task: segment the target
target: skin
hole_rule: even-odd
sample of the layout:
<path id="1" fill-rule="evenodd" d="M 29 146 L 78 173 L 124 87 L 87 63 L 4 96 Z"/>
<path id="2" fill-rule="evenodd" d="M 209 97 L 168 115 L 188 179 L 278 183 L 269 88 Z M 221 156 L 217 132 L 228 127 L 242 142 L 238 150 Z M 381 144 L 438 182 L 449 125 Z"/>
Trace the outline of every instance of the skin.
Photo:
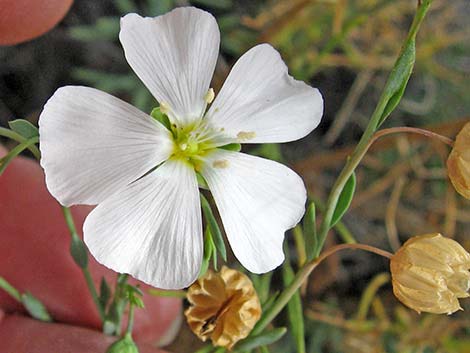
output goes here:
<path id="1" fill-rule="evenodd" d="M 59 206 L 46 189 L 43 172 L 37 162 L 20 156 L 10 164 L 0 178 L 0 238 L 2 242 L 0 249 L 0 275 L 22 292 L 29 291 L 44 303 L 56 322 L 70 324 L 100 330 L 100 319 L 81 272 L 69 254 L 70 236 Z M 181 303 L 180 299 L 155 297 L 145 293 L 150 287 L 140 282 L 140 287 L 144 293 L 145 309 L 135 309 L 134 339 L 141 342 L 154 343 L 161 341 L 162 337 L 170 335 L 169 331 L 175 331 L 175 321 L 181 311 Z M 99 282 L 103 276 L 113 288 L 117 274 L 98 263 L 89 255 L 89 267 L 95 284 L 99 289 Z M 0 289 L 0 309 L 7 313 L 24 313 L 23 307 Z M 83 222 L 92 207 L 74 207 L 73 212 L 77 229 L 81 232 Z M 0 146 L 0 157 L 6 153 L 5 147 Z M 130 283 L 139 283 L 131 278 Z"/>
<path id="2" fill-rule="evenodd" d="M 73 0 L 2 0 L 0 8 L 0 45 L 12 45 L 33 39 L 43 34 L 53 28 L 65 15 L 71 7 Z"/>
<path id="3" fill-rule="evenodd" d="M 66 353 L 81 353 L 85 352 L 104 353 L 109 345 L 114 341 L 114 338 L 102 334 L 96 331 L 90 329 L 62 324 L 57 324 L 43 323 L 29 318 L 14 315 L 10 316 L 5 316 L 0 322 L 0 352 L 18 352 L 41 353 L 59 352 Z M 165 353 L 165 352 L 146 344 L 138 344 L 140 353 Z"/>

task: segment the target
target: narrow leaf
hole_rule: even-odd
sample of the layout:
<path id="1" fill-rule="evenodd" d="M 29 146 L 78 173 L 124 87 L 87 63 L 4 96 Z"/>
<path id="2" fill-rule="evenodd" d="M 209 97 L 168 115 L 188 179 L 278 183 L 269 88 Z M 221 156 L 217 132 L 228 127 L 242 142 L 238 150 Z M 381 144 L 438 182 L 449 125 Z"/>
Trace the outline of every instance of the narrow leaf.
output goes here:
<path id="1" fill-rule="evenodd" d="M 37 127 L 32 124 L 28 121 L 23 119 L 15 119 L 17 120 L 10 121 L 8 122 L 10 129 L 16 132 L 22 136 L 28 139 L 39 136 L 39 131 Z"/>
<path id="2" fill-rule="evenodd" d="M 77 236 L 78 235 L 74 233 L 73 235 L 72 233 L 72 238 L 70 248 L 70 252 L 75 262 L 80 268 L 85 269 L 88 265 L 88 255 L 86 246 L 82 239 Z"/>
<path id="3" fill-rule="evenodd" d="M 315 203 L 312 201 L 309 206 L 304 217 L 303 224 L 303 232 L 305 239 L 305 245 L 306 249 L 307 261 L 312 260 L 316 252 L 318 245 L 318 241 L 316 229 L 316 210 Z"/>
<path id="4" fill-rule="evenodd" d="M 276 328 L 269 331 L 265 331 L 259 335 L 248 338 L 239 343 L 236 347 L 237 352 L 249 351 L 258 347 L 272 344 L 279 340 L 288 330 L 284 327 L 280 328 Z"/>
<path id="5" fill-rule="evenodd" d="M 43 304 L 36 298 L 28 292 L 21 295 L 21 300 L 25 308 L 32 317 L 41 321 L 52 322 L 52 318 Z"/>
<path id="6" fill-rule="evenodd" d="M 396 107 L 399 103 L 403 95 L 412 72 L 415 61 L 415 41 L 414 38 L 407 42 L 402 52 L 390 74 L 389 78 L 384 89 L 384 94 L 388 98 L 383 112 L 377 124 L 377 128 L 381 125 Z"/>
<path id="7" fill-rule="evenodd" d="M 216 248 L 221 255 L 224 261 L 227 261 L 226 249 L 222 235 L 218 224 L 214 216 L 211 208 L 206 198 L 201 194 L 201 204 L 204 215 L 207 222 L 207 225 L 211 232 L 213 241 Z"/>
<path id="8" fill-rule="evenodd" d="M 211 258 L 214 251 L 213 244 L 213 242 L 211 238 L 211 234 L 208 227 L 206 229 L 204 237 L 204 253 L 200 271 L 198 277 L 199 277 L 203 276 L 206 272 L 209 266 L 209 262 Z"/>
<path id="9" fill-rule="evenodd" d="M 279 295 L 279 291 L 277 291 L 273 293 L 266 299 L 266 301 L 262 303 L 262 312 L 268 312 L 275 303 L 275 302 Z"/>
<path id="10" fill-rule="evenodd" d="M 304 324 L 303 316 L 302 303 L 299 289 L 297 290 L 288 302 L 287 307 L 288 317 L 289 321 L 289 325 L 291 329 L 290 332 L 294 340 L 298 353 L 305 353 Z M 286 255 L 286 259 L 284 263 L 282 268 L 283 280 L 284 287 L 289 286 L 294 279 L 295 275 L 290 263 L 290 260 Z"/>
<path id="11" fill-rule="evenodd" d="M 241 144 L 237 143 L 232 143 L 219 147 L 219 148 L 231 151 L 240 152 L 241 150 Z"/>
<path id="12" fill-rule="evenodd" d="M 418 3 L 418 7 L 407 37 L 397 60 L 390 74 L 381 97 L 376 113 L 380 114 L 375 127 L 377 129 L 386 119 L 399 103 L 404 93 L 407 84 L 412 72 L 416 56 L 416 52 L 415 48 L 416 44 L 416 36 L 420 26 L 433 0 L 420 0 Z"/>
<path id="13" fill-rule="evenodd" d="M 161 111 L 160 107 L 157 107 L 153 109 L 150 114 L 153 118 L 159 122 L 169 130 L 171 130 L 171 124 L 169 119 L 167 115 L 161 112 Z"/>
<path id="14" fill-rule="evenodd" d="M 331 227 L 335 226 L 337 222 L 341 219 L 349 207 L 353 197 L 355 190 L 356 184 L 356 180 L 355 173 L 353 173 L 348 180 L 345 185 L 339 197 L 338 202 L 335 209 L 330 226 Z"/>
<path id="15" fill-rule="evenodd" d="M 111 297 L 111 290 L 107 282 L 104 277 L 101 278 L 100 287 L 100 295 L 99 300 L 102 307 L 103 308 L 105 309 Z"/>

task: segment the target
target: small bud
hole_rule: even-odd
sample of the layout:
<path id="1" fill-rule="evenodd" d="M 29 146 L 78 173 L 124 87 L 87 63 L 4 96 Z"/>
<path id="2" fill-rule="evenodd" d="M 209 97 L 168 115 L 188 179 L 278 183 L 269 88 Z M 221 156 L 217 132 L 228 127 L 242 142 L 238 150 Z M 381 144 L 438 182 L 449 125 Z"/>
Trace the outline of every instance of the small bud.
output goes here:
<path id="1" fill-rule="evenodd" d="M 210 88 L 207 92 L 204 97 L 204 99 L 207 104 L 211 104 L 215 97 L 215 94 L 213 88 Z"/>
<path id="2" fill-rule="evenodd" d="M 124 337 L 115 342 L 107 349 L 106 353 L 139 353 L 139 351 L 136 345 L 129 334 L 126 334 Z"/>
<path id="3" fill-rule="evenodd" d="M 192 306 L 185 311 L 188 324 L 193 332 L 203 341 L 210 338 L 215 346 L 221 346 L 230 349 L 240 340 L 248 336 L 261 314 L 261 307 L 258 297 L 250 279 L 244 273 L 224 267 L 217 273 L 210 270 L 189 288 L 187 297 Z"/>
<path id="4" fill-rule="evenodd" d="M 456 191 L 464 197 L 470 200 L 470 123 L 467 123 L 458 134 L 452 150 L 448 158 L 447 163 L 448 175 Z"/>
<path id="5" fill-rule="evenodd" d="M 469 297 L 470 281 L 470 254 L 458 243 L 452 239 L 446 238 L 437 233 L 412 237 L 393 256 L 390 262 L 393 290 L 396 297 L 404 304 L 419 313 L 423 311 L 438 314 L 446 313 L 450 314 L 460 309 L 458 298 Z"/>

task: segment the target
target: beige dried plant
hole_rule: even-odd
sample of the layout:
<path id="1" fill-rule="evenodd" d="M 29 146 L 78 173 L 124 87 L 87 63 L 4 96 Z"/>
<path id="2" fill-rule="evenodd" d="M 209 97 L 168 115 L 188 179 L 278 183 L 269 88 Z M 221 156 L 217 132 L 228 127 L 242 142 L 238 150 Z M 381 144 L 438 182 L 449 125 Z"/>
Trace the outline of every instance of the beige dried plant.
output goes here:
<path id="1" fill-rule="evenodd" d="M 188 324 L 192 331 L 203 341 L 210 338 L 214 346 L 221 346 L 230 349 L 240 340 L 248 336 L 254 326 L 261 316 L 261 308 L 258 296 L 249 278 L 242 273 L 224 266 L 219 273 L 210 270 L 189 288 L 187 297 L 191 305 L 185 312 Z"/>
<path id="2" fill-rule="evenodd" d="M 459 298 L 469 297 L 470 279 L 470 254 L 458 243 L 437 233 L 412 237 L 392 256 L 390 264 L 392 279 L 393 291 L 396 297 L 405 305 L 418 312 L 428 312 L 438 314 L 446 313 L 450 314 L 460 309 Z"/>

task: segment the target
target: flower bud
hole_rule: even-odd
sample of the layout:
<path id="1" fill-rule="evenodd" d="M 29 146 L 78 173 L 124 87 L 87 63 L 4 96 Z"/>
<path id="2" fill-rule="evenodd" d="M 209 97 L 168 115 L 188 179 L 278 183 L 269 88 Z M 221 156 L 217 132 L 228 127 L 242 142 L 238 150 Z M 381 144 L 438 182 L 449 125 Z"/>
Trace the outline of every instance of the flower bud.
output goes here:
<path id="1" fill-rule="evenodd" d="M 261 314 L 261 306 L 256 292 L 249 278 L 241 272 L 224 267 L 217 273 L 210 270 L 189 288 L 187 297 L 192 306 L 185 311 L 188 324 L 193 332 L 203 341 L 210 338 L 215 346 L 222 346 L 230 349 L 240 340 L 248 336 Z"/>
<path id="2" fill-rule="evenodd" d="M 448 158 L 447 163 L 448 174 L 451 181 L 457 192 L 467 199 L 470 199 L 470 123 L 467 123 L 458 134 L 452 150 Z"/>
<path id="3" fill-rule="evenodd" d="M 458 243 L 452 239 L 446 238 L 437 233 L 411 237 L 393 256 L 390 262 L 393 290 L 396 297 L 404 304 L 419 313 L 422 311 L 439 314 L 445 313 L 450 314 L 460 309 L 458 298 L 464 298 L 470 296 L 468 292 L 470 287 L 470 254 Z"/>
<path id="4" fill-rule="evenodd" d="M 106 353 L 139 353 L 139 351 L 130 334 L 126 334 L 124 337 L 115 342 L 107 349 Z"/>

